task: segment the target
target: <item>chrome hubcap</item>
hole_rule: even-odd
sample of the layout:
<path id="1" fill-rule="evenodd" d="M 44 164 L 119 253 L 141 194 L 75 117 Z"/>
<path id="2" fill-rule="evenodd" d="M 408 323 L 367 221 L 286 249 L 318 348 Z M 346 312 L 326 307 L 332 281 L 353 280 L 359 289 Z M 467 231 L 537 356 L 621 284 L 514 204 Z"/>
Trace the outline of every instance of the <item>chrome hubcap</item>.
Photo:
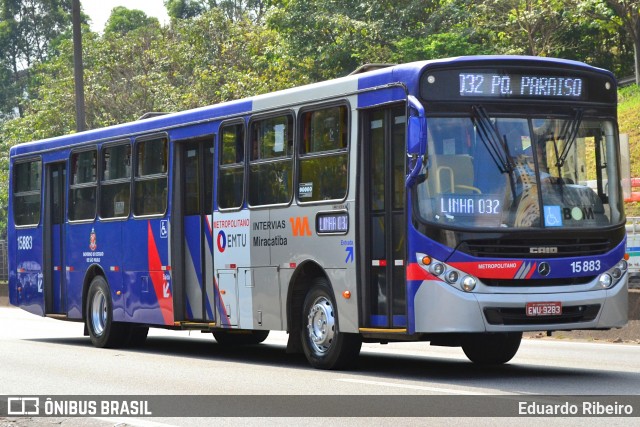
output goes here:
<path id="1" fill-rule="evenodd" d="M 330 301 L 325 297 L 319 297 L 314 302 L 307 316 L 307 328 L 310 340 L 316 352 L 321 353 L 327 352 L 331 347 L 335 334 L 335 323 L 334 310 Z"/>
<path id="2" fill-rule="evenodd" d="M 91 304 L 91 323 L 93 331 L 96 336 L 101 336 L 104 332 L 106 326 L 107 320 L 107 307 L 106 298 L 102 290 L 98 290 L 94 295 Z"/>

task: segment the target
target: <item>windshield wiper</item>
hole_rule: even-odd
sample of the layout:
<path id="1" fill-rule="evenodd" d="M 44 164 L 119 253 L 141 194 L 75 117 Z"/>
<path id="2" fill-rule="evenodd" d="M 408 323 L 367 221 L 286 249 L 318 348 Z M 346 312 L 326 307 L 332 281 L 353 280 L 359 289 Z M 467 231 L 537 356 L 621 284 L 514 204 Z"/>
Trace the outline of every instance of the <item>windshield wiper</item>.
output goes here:
<path id="1" fill-rule="evenodd" d="M 572 147 L 577 137 L 583 117 L 583 109 L 577 109 L 573 118 L 565 122 L 561 131 L 558 141 L 564 140 L 565 142 L 562 152 L 558 155 L 557 150 L 556 140 L 554 140 L 554 147 L 556 152 L 557 160 L 555 165 L 558 169 L 559 175 L 561 175 L 561 169 L 564 165 Z"/>
<path id="2" fill-rule="evenodd" d="M 483 106 L 472 106 L 472 120 L 474 124 L 480 131 L 480 138 L 498 168 L 502 174 L 507 173 L 511 174 L 515 167 L 509 153 L 505 138 L 501 137 L 497 128 L 491 121 Z"/>
<path id="3" fill-rule="evenodd" d="M 515 165 L 511 157 L 506 139 L 506 136 L 501 136 L 495 124 L 492 123 L 484 107 L 479 106 L 472 106 L 472 120 L 474 124 L 479 130 L 480 139 L 487 149 L 492 159 L 502 174 L 508 173 L 509 182 L 512 196 L 515 200 L 516 196 L 516 184 L 514 175 Z"/>

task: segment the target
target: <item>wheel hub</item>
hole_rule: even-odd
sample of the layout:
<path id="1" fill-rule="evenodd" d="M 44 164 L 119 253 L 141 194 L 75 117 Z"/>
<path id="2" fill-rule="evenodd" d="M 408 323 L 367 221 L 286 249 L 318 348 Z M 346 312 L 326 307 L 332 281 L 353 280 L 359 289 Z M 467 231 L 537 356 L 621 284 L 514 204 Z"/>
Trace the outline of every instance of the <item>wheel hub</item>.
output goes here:
<path id="1" fill-rule="evenodd" d="M 309 311 L 308 317 L 307 328 L 311 343 L 317 352 L 322 353 L 328 351 L 333 341 L 335 334 L 335 323 L 334 310 L 330 301 L 325 297 L 319 297 L 314 303 Z"/>
<path id="2" fill-rule="evenodd" d="M 107 321 L 107 308 L 106 297 L 102 291 L 97 291 L 93 297 L 91 304 L 91 323 L 93 331 L 96 336 L 101 336 L 104 332 Z"/>

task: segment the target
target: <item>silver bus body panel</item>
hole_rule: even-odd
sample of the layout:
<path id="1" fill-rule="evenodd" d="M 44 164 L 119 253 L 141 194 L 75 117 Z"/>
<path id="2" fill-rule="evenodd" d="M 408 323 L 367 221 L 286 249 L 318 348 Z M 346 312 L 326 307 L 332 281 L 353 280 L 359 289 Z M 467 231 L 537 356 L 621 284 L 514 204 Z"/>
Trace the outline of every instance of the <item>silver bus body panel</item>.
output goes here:
<path id="1" fill-rule="evenodd" d="M 536 288 L 534 293 L 467 293 L 457 289 L 441 281 L 424 281 L 417 292 L 414 300 L 416 333 L 473 332 L 499 332 L 584 329 L 606 329 L 623 327 L 628 321 L 628 313 L 627 274 L 613 288 L 609 289 L 559 293 L 549 291 L 545 293 Z M 596 304 L 601 306 L 598 316 L 592 321 L 587 322 L 523 325 L 492 325 L 487 322 L 483 313 L 485 308 L 522 308 L 527 302 L 537 302 L 556 301 L 561 299 L 563 306 L 574 306 Z"/>
<path id="2" fill-rule="evenodd" d="M 298 101 L 302 103 L 323 98 L 328 101 L 348 101 L 351 107 L 349 183 L 346 200 L 298 204 L 297 199 L 297 188 L 293 188 L 294 198 L 290 205 L 280 206 L 251 207 L 233 211 L 215 211 L 212 219 L 214 265 L 216 281 L 226 272 L 235 272 L 236 295 L 228 293 L 219 296 L 221 300 L 238 298 L 228 306 L 238 306 L 239 316 L 238 324 L 226 324 L 224 320 L 219 325 L 233 328 L 263 330 L 288 330 L 287 311 L 289 287 L 297 269 L 307 262 L 317 263 L 325 273 L 334 292 L 341 331 L 357 333 L 359 328 L 358 297 L 356 282 L 356 213 L 355 204 L 356 182 L 356 158 L 358 149 L 357 96 L 339 97 L 345 93 L 354 93 L 357 89 L 357 82 L 348 80 L 339 85 L 315 85 L 312 90 L 296 93 L 292 90 L 299 99 L 283 93 L 261 97 L 254 101 L 254 109 L 258 111 L 268 106 L 275 112 L 274 104 L 290 105 Z M 322 212 L 346 212 L 349 217 L 349 231 L 345 234 L 333 234 L 319 235 L 316 229 L 316 215 Z M 341 295 L 345 290 L 350 292 L 350 298 L 346 299 Z"/>

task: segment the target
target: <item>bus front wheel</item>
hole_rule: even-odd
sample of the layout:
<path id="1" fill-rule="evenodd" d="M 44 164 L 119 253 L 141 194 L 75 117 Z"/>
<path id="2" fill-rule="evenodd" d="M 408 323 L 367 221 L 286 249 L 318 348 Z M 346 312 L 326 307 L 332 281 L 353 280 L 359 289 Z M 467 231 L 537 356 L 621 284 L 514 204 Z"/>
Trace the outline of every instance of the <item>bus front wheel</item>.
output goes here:
<path id="1" fill-rule="evenodd" d="M 317 278 L 304 299 L 301 335 L 304 353 L 309 362 L 313 367 L 321 369 L 345 369 L 357 359 L 362 343 L 360 335 L 340 332 L 338 327 L 336 305 L 327 280 L 323 278 Z"/>
<path id="2" fill-rule="evenodd" d="M 101 276 L 96 276 L 92 281 L 89 287 L 87 298 L 85 318 L 86 324 L 92 344 L 96 347 L 103 348 L 120 347 L 128 336 L 125 325 L 113 322 L 113 306 L 109 287 L 105 279 Z"/>
<path id="3" fill-rule="evenodd" d="M 522 336 L 522 332 L 512 332 L 508 333 L 489 333 L 469 334 L 464 337 L 462 341 L 462 348 L 467 357 L 474 363 L 486 365 L 493 365 L 504 364 L 513 358 L 518 350 L 521 342 Z"/>

